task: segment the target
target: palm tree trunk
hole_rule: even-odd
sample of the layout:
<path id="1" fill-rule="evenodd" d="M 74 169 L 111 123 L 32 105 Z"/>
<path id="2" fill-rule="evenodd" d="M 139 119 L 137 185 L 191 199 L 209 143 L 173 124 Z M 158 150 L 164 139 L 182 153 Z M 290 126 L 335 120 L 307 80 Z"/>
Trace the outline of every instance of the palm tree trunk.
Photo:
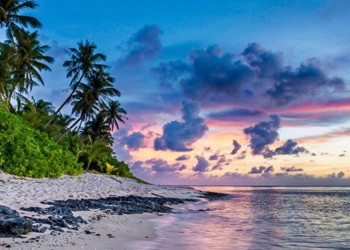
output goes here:
<path id="1" fill-rule="evenodd" d="M 73 128 L 77 125 L 80 120 L 80 118 L 76 120 L 72 125 L 73 126 L 71 126 L 66 130 L 64 134 L 62 134 L 62 136 L 55 142 L 58 143 L 71 131 L 72 127 Z"/>
<path id="2" fill-rule="evenodd" d="M 72 90 L 72 91 L 65 101 L 62 104 L 58 109 L 52 116 L 50 120 L 45 124 L 44 128 L 47 128 L 48 125 L 51 124 L 56 117 L 57 115 L 68 102 L 69 102 L 73 95 L 76 91 L 80 84 L 84 76 L 85 72 L 84 71 L 81 77 L 76 85 Z"/>

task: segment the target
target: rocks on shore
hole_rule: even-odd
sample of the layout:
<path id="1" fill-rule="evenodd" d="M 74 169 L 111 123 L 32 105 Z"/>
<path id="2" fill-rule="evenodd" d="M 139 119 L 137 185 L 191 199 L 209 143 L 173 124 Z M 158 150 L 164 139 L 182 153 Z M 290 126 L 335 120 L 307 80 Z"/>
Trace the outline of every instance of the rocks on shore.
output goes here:
<path id="1" fill-rule="evenodd" d="M 24 234 L 33 231 L 43 233 L 48 229 L 54 231 L 63 231 L 63 227 L 70 230 L 78 230 L 80 224 L 87 223 L 84 219 L 79 216 L 74 216 L 73 212 L 81 211 L 98 210 L 103 212 L 108 215 L 109 214 L 117 215 L 128 214 L 157 213 L 169 213 L 173 211 L 170 205 L 182 204 L 186 201 L 193 202 L 197 199 L 187 199 L 171 198 L 155 195 L 157 197 L 143 197 L 131 195 L 130 196 L 112 197 L 97 199 L 82 199 L 78 200 L 72 199 L 41 203 L 50 206 L 46 208 L 38 207 L 21 208 L 21 210 L 38 214 L 39 216 L 22 218 L 16 211 L 4 206 L 0 206 L 0 233 L 5 234 Z M 201 192 L 203 198 L 210 200 L 223 198 L 226 195 L 217 193 L 205 192 Z"/>
<path id="2" fill-rule="evenodd" d="M 124 197 L 111 197 L 99 199 L 90 199 L 74 200 L 72 199 L 63 201 L 43 202 L 44 205 L 52 205 L 47 208 L 35 207 L 25 208 L 21 208 L 22 210 L 36 213 L 40 215 L 46 215 L 46 218 L 35 218 L 27 217 L 25 218 L 34 224 L 33 231 L 40 232 L 44 232 L 48 229 L 55 231 L 62 231 L 63 228 L 77 230 L 82 223 L 87 223 L 81 217 L 73 215 L 73 212 L 82 211 L 88 211 L 94 209 L 102 211 L 107 214 L 116 214 L 120 215 L 125 214 L 160 213 L 169 213 L 173 210 L 169 206 L 171 205 L 184 203 L 186 201 L 197 201 L 194 199 L 184 199 L 161 197 L 122 196 Z M 50 225 L 48 227 L 43 225 Z"/>
<path id="3" fill-rule="evenodd" d="M 4 235 L 11 235 L 24 234 L 28 233 L 32 231 L 32 227 L 33 225 L 31 221 L 27 219 L 21 217 L 16 211 L 4 206 L 0 206 L 0 233 Z"/>

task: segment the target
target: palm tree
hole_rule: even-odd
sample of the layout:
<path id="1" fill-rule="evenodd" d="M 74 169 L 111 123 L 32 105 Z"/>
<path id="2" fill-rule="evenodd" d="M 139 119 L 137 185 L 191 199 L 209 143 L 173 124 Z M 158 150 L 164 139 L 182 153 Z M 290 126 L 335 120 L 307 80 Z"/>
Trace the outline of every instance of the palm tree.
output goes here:
<path id="1" fill-rule="evenodd" d="M 63 66 L 67 68 L 67 77 L 72 78 L 70 85 L 72 90 L 70 94 L 67 98 L 53 115 L 47 123 L 45 127 L 49 125 L 55 118 L 56 116 L 66 104 L 70 101 L 74 94 L 81 84 L 82 80 L 88 76 L 93 74 L 93 72 L 108 67 L 99 63 L 106 60 L 106 56 L 100 53 L 95 53 L 96 48 L 95 44 L 88 41 L 84 42 L 86 43 L 80 42 L 78 44 L 78 48 L 69 48 L 70 59 L 64 62 Z"/>
<path id="2" fill-rule="evenodd" d="M 20 28 L 23 27 L 41 28 L 42 24 L 35 18 L 30 16 L 20 15 L 19 12 L 23 10 L 36 8 L 39 5 L 35 1 L 25 0 L 0 0 L 0 27 L 7 27 L 7 36 L 9 40 L 14 40 L 14 32 Z"/>
<path id="3" fill-rule="evenodd" d="M 95 161 L 104 156 L 108 156 L 112 154 L 112 148 L 107 145 L 106 142 L 102 141 L 93 141 L 90 139 L 88 144 L 85 149 L 85 154 L 86 152 L 88 162 L 87 163 L 86 170 L 89 170 L 90 166 L 93 161 Z"/>
<path id="4" fill-rule="evenodd" d="M 27 93 L 29 89 L 30 92 L 34 86 L 38 86 L 40 84 L 44 85 L 44 82 L 40 74 L 40 71 L 51 71 L 50 67 L 44 63 L 51 63 L 55 60 L 51 57 L 44 54 L 51 48 L 46 45 L 41 45 L 38 39 L 38 33 L 36 32 L 31 33 L 22 29 L 20 29 L 15 32 L 17 38 L 15 64 L 13 75 L 20 93 Z"/>
<path id="5" fill-rule="evenodd" d="M 73 128 L 80 122 L 78 130 L 79 130 L 82 123 L 92 119 L 105 108 L 106 104 L 105 104 L 104 100 L 109 100 L 109 97 L 120 96 L 120 92 L 113 87 L 113 83 L 114 79 L 106 72 L 102 69 L 97 70 L 99 71 L 94 71 L 93 74 L 87 77 L 87 83 L 82 83 L 77 91 L 73 96 L 73 105 L 72 114 L 80 116 L 64 134 L 62 138 Z M 62 139 L 60 137 L 59 141 Z"/>
<path id="6" fill-rule="evenodd" d="M 106 106 L 105 100 L 109 101 L 113 97 L 120 97 L 121 93 L 114 87 L 114 81 L 115 81 L 113 77 L 111 77 L 109 73 L 102 69 L 99 69 L 99 70 L 95 72 L 87 77 L 87 84 L 82 83 L 84 85 L 91 90 L 92 93 L 98 101 L 101 108 L 105 108 Z"/>
<path id="7" fill-rule="evenodd" d="M 119 122 L 125 123 L 125 120 L 123 120 L 128 118 L 124 117 L 127 113 L 125 110 L 126 109 L 123 109 L 118 101 L 109 101 L 109 102 L 105 110 L 103 111 L 106 117 L 106 121 L 109 125 L 111 130 L 114 131 L 116 127 L 119 131 Z"/>
<path id="8" fill-rule="evenodd" d="M 53 58 L 45 55 L 46 52 L 49 48 L 49 46 L 42 46 L 38 40 L 38 36 L 37 32 L 31 32 L 21 29 L 17 29 L 15 32 L 17 39 L 16 43 L 10 40 L 6 41 L 0 45 L 0 61 L 1 67 L 0 74 L 1 94 L 4 102 L 9 109 L 11 109 L 11 99 L 15 97 L 28 101 L 23 94 L 27 94 L 35 86 L 40 84 L 45 85 L 40 73 L 43 70 L 47 71 L 51 70 L 47 64 L 53 62 Z"/>
<path id="9" fill-rule="evenodd" d="M 73 96 L 74 101 L 71 103 L 73 104 L 72 113 L 79 116 L 75 121 L 61 136 L 56 142 L 60 142 L 68 133 L 70 131 L 80 122 L 80 124 L 87 119 L 88 119 L 98 112 L 98 108 L 97 104 L 97 100 L 93 94 L 90 90 L 86 85 L 82 85 L 80 88 Z"/>
<path id="10" fill-rule="evenodd" d="M 102 112 L 101 111 L 98 115 L 91 120 L 86 123 L 80 134 L 83 138 L 89 138 L 93 141 L 104 141 L 110 145 L 114 144 L 113 143 L 113 138 L 111 134 L 109 129 L 110 127 L 108 123 L 106 121 L 106 117 L 104 113 Z"/>

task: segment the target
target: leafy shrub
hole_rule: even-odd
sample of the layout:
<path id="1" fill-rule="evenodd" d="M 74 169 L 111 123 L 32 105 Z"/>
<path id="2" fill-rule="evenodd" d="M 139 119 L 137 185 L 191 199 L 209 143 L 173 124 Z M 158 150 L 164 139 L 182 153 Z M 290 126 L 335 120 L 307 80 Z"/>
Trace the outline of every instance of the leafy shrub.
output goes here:
<path id="1" fill-rule="evenodd" d="M 98 159 L 97 164 L 102 172 L 122 177 L 133 178 L 134 178 L 133 174 L 131 173 L 129 168 L 127 164 L 122 161 L 117 160 L 117 159 L 112 156 L 106 156 L 106 155 Z"/>
<path id="2" fill-rule="evenodd" d="M 108 175 L 112 173 L 112 171 L 116 168 L 114 166 L 108 163 L 106 163 L 106 172 Z"/>
<path id="3" fill-rule="evenodd" d="M 82 165 L 76 161 L 75 157 L 71 152 L 64 149 L 48 138 L 46 134 L 32 128 L 24 121 L 20 118 L 0 108 L 0 168 L 9 173 L 14 175 L 38 178 L 49 177 L 53 178 L 58 177 L 63 174 L 76 175 L 82 173 Z"/>

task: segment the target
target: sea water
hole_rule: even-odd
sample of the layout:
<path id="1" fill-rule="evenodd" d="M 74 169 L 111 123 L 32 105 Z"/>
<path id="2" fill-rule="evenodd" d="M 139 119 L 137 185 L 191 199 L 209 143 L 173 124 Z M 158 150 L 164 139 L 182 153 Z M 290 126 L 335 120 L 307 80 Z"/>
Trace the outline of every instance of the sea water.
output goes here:
<path id="1" fill-rule="evenodd" d="M 156 224 L 156 238 L 152 243 L 139 245 L 136 249 L 161 249 L 176 250 L 180 249 L 193 250 L 240 249 L 350 249 L 350 188 L 318 187 L 314 188 L 308 187 L 303 188 L 281 187 L 240 187 L 227 186 L 223 187 L 193 187 L 200 190 L 226 193 L 232 195 L 227 198 L 213 201 L 202 200 L 175 207 L 175 214 L 167 214 L 152 221 Z"/>

